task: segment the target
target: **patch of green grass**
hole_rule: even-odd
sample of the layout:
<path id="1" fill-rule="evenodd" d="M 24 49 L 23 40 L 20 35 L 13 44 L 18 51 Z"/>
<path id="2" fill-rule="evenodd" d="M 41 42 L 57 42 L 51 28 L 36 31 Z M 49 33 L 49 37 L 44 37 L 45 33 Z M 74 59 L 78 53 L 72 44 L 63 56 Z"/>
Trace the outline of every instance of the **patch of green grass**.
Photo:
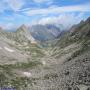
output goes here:
<path id="1" fill-rule="evenodd" d="M 42 64 L 40 63 L 42 62 L 36 61 L 30 61 L 27 63 L 17 63 L 13 65 L 14 64 L 4 65 L 5 66 L 2 65 L 1 67 L 7 70 L 9 70 L 13 68 L 14 69 L 19 68 L 23 69 L 27 68 L 31 68 L 35 67 Z"/>
<path id="2" fill-rule="evenodd" d="M 26 63 L 19 65 L 0 65 L 0 87 L 10 87 L 8 86 L 13 87 L 17 88 L 15 89 L 18 90 L 27 90 L 28 85 L 31 86 L 32 86 L 32 82 L 33 83 L 37 80 L 39 80 L 39 78 L 34 78 L 22 77 L 18 76 L 18 77 L 15 75 L 14 74 L 12 71 L 14 68 L 18 68 L 16 69 L 20 68 L 23 69 L 32 67 L 38 65 L 36 64 L 41 64 L 37 62 L 35 63 L 31 62 L 33 63 L 24 64 Z"/>
<path id="3" fill-rule="evenodd" d="M 46 74 L 44 77 L 44 79 L 55 78 L 59 77 L 58 76 L 57 73 L 53 73 L 49 74 Z"/>
<path id="4" fill-rule="evenodd" d="M 35 82 L 33 81 L 37 79 L 32 79 L 34 78 L 30 79 L 26 77 L 15 77 L 11 79 L 10 79 L 3 74 L 0 74 L 0 87 L 10 87 L 8 86 L 13 87 L 17 90 L 25 90 L 28 86 L 28 85 L 32 86 L 32 83 Z"/>

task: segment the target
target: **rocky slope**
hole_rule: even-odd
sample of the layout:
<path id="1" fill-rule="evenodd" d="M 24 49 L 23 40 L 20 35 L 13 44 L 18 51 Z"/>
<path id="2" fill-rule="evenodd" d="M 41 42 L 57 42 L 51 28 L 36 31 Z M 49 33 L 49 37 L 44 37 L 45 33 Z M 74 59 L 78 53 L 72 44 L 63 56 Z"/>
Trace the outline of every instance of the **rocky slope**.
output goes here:
<path id="1" fill-rule="evenodd" d="M 30 41 L 30 43 L 37 43 L 31 34 L 28 29 L 25 25 L 23 25 L 19 28 L 18 29 L 15 33 L 17 35 L 15 36 L 19 38 L 17 38 L 19 41 L 22 40 L 24 41 L 21 42 L 25 41 L 23 42 L 28 41 Z M 24 39 L 25 39 L 26 40 L 24 40 Z"/>

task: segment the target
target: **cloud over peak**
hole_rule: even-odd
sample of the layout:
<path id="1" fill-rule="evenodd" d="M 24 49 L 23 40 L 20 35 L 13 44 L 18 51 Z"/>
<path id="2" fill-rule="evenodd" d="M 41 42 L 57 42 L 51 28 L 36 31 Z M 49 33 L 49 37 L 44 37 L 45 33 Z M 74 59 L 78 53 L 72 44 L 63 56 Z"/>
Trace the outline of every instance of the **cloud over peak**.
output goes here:
<path id="1" fill-rule="evenodd" d="M 24 11 L 25 14 L 29 16 L 36 15 L 42 15 L 53 14 L 57 13 L 58 14 L 68 12 L 90 12 L 90 6 L 89 8 L 90 4 L 90 3 L 88 4 L 82 4 L 78 5 L 64 6 L 61 7 L 57 6 L 53 6 L 55 7 L 51 6 L 47 8 L 45 8 L 41 9 L 43 8 L 36 9 L 32 9 Z"/>
<path id="2" fill-rule="evenodd" d="M 60 24 L 64 26 L 64 29 L 69 28 L 74 24 L 76 24 L 80 22 L 81 20 L 86 19 L 84 17 L 84 13 L 74 14 L 76 13 L 62 13 L 62 14 L 58 16 L 46 17 L 43 18 L 35 21 L 34 20 L 33 24 L 44 24 L 42 25 L 47 24 Z"/>

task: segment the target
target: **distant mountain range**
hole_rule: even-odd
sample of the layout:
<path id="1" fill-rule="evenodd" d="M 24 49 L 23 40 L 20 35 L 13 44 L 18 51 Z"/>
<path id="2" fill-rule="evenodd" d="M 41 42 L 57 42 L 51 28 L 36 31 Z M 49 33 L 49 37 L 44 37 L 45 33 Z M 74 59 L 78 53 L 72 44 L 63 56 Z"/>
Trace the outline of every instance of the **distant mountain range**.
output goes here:
<path id="1" fill-rule="evenodd" d="M 61 31 L 60 27 L 59 27 L 55 25 L 49 24 L 45 24 L 47 25 L 34 25 L 29 28 L 29 30 L 32 36 L 37 40 L 43 41 L 55 39 L 61 32 Z"/>
<path id="2" fill-rule="evenodd" d="M 28 38 L 26 39 L 32 42 L 35 42 L 35 40 L 38 41 L 44 41 L 51 40 L 55 39 L 62 34 L 63 30 L 62 29 L 63 26 L 54 24 L 49 24 L 43 25 L 39 24 L 30 26 L 30 27 L 23 24 L 24 25 L 21 25 L 18 29 L 13 31 L 11 30 L 7 31 L 9 30 L 4 31 L 6 30 L 1 30 L 6 32 L 4 33 L 8 32 L 6 33 L 12 33 L 11 37 L 12 36 L 15 38 L 19 38 L 17 40 L 21 41 L 23 39 L 27 40 L 25 39 Z"/>

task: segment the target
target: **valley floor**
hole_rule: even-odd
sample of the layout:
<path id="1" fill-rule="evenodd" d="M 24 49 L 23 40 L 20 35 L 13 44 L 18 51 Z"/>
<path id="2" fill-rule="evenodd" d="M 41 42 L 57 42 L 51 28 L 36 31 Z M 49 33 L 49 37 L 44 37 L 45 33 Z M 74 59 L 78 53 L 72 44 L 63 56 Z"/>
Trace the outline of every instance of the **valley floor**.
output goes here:
<path id="1" fill-rule="evenodd" d="M 2 48 L 1 46 L 1 50 L 3 49 L 7 50 L 2 52 L 4 53 L 6 52 L 10 53 L 11 57 L 15 57 L 11 54 L 17 55 L 18 57 L 21 56 L 20 59 L 21 60 L 17 62 L 17 58 L 13 60 L 16 62 L 12 63 L 11 64 L 12 60 L 11 58 L 11 62 L 6 60 L 4 56 L 4 59 L 2 56 L 2 61 L 0 60 L 2 63 L 0 66 L 0 87 L 15 87 L 16 89 L 17 90 L 89 90 L 90 88 L 90 52 L 88 49 L 87 53 L 85 52 L 79 55 L 79 54 L 75 53 L 81 50 L 81 44 L 79 44 L 75 43 L 62 49 L 59 49 L 59 47 L 51 48 L 43 48 L 45 49 L 38 48 L 34 46 L 26 47 L 21 46 L 17 49 L 13 50 L 13 49 L 7 47 L 9 46 Z M 8 58 L 10 61 L 10 57 L 7 56 Z M 23 55 L 26 55 L 26 57 L 23 57 Z M 21 55 L 18 56 L 17 53 Z M 23 50 L 21 49 L 22 47 L 23 49 Z M 27 61 L 26 59 L 27 56 Z M 30 52 L 29 50 L 30 48 Z M 22 60 L 21 58 L 22 56 Z M 31 54 L 32 53 L 34 54 Z"/>

